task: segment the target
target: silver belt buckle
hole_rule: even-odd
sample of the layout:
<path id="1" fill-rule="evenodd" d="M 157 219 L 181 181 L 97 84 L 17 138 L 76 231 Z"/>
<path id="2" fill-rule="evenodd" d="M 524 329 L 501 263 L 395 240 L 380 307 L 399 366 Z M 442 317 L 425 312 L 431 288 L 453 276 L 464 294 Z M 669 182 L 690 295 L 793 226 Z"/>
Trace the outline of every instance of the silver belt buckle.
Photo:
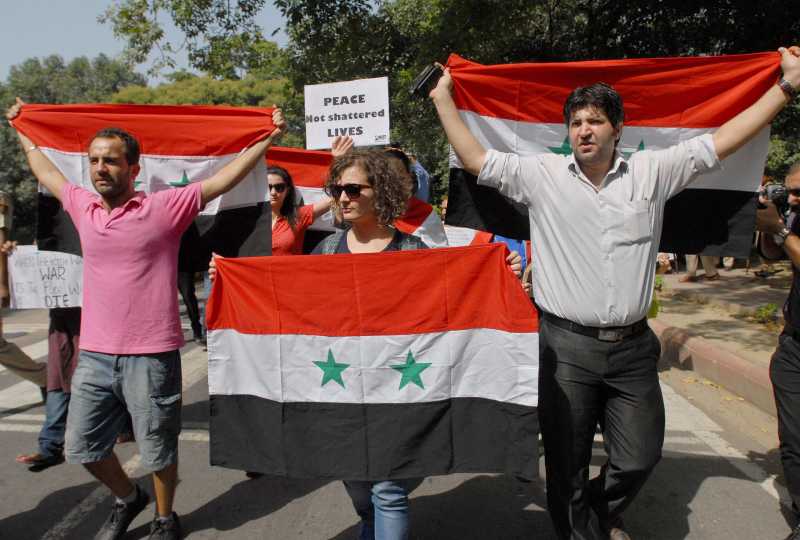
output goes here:
<path id="1" fill-rule="evenodd" d="M 609 342 L 615 342 L 620 341 L 624 337 L 623 333 L 623 329 L 612 329 L 614 330 L 606 329 L 600 329 L 598 333 L 598 339 L 602 341 Z"/>

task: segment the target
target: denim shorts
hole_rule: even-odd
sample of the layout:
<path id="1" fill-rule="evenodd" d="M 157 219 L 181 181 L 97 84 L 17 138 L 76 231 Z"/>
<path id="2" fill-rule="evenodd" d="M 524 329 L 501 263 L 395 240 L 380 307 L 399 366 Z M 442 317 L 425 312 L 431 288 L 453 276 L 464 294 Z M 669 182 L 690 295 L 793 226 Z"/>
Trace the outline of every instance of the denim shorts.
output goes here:
<path id="1" fill-rule="evenodd" d="M 177 446 L 181 425 L 181 388 L 182 384 L 180 354 L 178 350 L 148 355 L 113 355 L 81 350 L 78 364 L 72 379 L 72 393 L 69 407 L 65 439 L 65 457 L 68 462 L 85 464 L 103 460 L 111 454 L 117 437 L 127 422 L 126 411 L 131 414 L 133 431 L 139 448 L 142 466 L 151 471 L 159 471 L 177 461 Z"/>

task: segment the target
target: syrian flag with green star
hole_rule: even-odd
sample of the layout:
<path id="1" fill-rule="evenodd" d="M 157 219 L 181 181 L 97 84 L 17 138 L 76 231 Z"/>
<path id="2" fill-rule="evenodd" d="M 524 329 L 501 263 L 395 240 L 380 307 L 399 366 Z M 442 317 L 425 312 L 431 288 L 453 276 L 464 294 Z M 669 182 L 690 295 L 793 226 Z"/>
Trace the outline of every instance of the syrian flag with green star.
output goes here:
<path id="1" fill-rule="evenodd" d="M 140 162 L 141 169 L 135 181 L 135 189 L 149 193 L 180 187 L 209 178 L 249 146 L 268 135 L 274 128 L 271 108 L 253 108 L 194 106 L 120 105 L 87 104 L 83 105 L 25 105 L 13 125 L 29 137 L 70 181 L 93 192 L 87 155 L 88 146 L 95 133 L 104 128 L 117 127 L 129 132 L 139 141 L 141 153 Z M 266 166 L 261 161 L 237 187 L 206 205 L 195 222 L 200 239 L 181 251 L 181 257 L 200 261 L 193 270 L 205 270 L 211 250 L 231 256 L 269 254 L 271 245 L 271 222 L 269 205 L 266 201 Z M 80 254 L 80 244 L 73 225 L 54 197 L 42 190 L 40 197 L 37 238 L 40 249 Z"/>
<path id="2" fill-rule="evenodd" d="M 218 271 L 208 306 L 208 327 L 211 458 L 212 465 L 293 477 L 379 480 L 461 472 L 502 472 L 526 478 L 538 475 L 538 323 L 535 309 L 505 262 L 506 247 L 497 243 L 480 246 L 383 253 L 218 259 Z"/>
<path id="3" fill-rule="evenodd" d="M 778 80 L 780 58 L 777 52 L 726 56 L 635 59 L 553 63 L 534 63 L 482 66 L 452 54 L 448 62 L 454 82 L 454 98 L 462 119 L 486 148 L 526 155 L 550 152 L 558 154 L 571 154 L 563 113 L 564 102 L 574 88 L 602 81 L 612 85 L 624 99 L 625 121 L 619 148 L 623 155 L 669 147 L 685 139 L 713 131 L 753 103 Z M 769 143 L 769 127 L 723 162 L 720 170 L 701 176 L 666 204 L 660 252 L 749 256 L 755 221 L 756 193 L 761 181 Z M 529 239 L 527 208 L 500 195 L 496 190 L 476 184 L 476 178 L 463 170 L 457 157 L 451 153 L 447 224 L 479 229 L 518 239 Z"/>

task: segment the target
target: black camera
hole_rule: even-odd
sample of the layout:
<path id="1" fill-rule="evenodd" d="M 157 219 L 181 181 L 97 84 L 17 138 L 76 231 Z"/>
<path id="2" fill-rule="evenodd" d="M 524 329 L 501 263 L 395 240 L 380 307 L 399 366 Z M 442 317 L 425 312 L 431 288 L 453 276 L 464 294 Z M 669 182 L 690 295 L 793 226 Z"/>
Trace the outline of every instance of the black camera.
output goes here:
<path id="1" fill-rule="evenodd" d="M 776 207 L 781 216 L 786 216 L 790 210 L 788 203 L 788 192 L 785 184 L 773 183 L 763 185 L 759 193 L 759 196 L 772 202 Z M 759 203 L 759 207 L 764 206 Z"/>

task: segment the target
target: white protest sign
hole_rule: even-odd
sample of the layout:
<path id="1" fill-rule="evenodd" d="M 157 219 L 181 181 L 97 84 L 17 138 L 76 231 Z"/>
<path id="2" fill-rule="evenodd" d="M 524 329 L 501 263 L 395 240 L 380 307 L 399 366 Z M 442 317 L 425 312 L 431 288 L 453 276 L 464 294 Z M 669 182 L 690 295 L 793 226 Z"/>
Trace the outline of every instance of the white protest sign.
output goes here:
<path id="1" fill-rule="evenodd" d="M 335 136 L 349 136 L 353 138 L 355 146 L 388 145 L 390 127 L 389 110 L 388 77 L 305 86 L 306 149 L 327 149 L 331 147 L 331 142 Z"/>
<path id="2" fill-rule="evenodd" d="M 82 258 L 78 256 L 59 252 L 39 251 L 37 247 L 32 245 L 19 246 L 8 258 L 9 283 L 12 309 L 79 307 L 82 303 Z"/>

